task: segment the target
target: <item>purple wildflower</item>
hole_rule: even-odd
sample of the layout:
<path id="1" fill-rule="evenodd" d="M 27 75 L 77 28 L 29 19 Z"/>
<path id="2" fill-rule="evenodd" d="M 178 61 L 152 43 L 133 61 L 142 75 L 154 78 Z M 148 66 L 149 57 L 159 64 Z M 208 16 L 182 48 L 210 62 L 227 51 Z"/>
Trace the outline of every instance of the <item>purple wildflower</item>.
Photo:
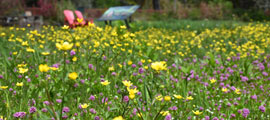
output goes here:
<path id="1" fill-rule="evenodd" d="M 265 107 L 263 106 L 259 106 L 259 109 L 261 112 L 265 112 Z"/>
<path id="2" fill-rule="evenodd" d="M 242 112 L 243 110 L 242 116 L 246 118 L 249 114 L 250 113 L 249 109 L 245 108 L 243 108 Z"/>
<path id="3" fill-rule="evenodd" d="M 165 120 L 171 120 L 172 119 L 171 114 L 168 114 L 165 118 Z"/>
<path id="4" fill-rule="evenodd" d="M 29 113 L 35 113 L 37 111 L 36 107 L 32 106 L 29 110 Z"/>
<path id="5" fill-rule="evenodd" d="M 62 112 L 66 113 L 70 111 L 71 110 L 67 107 L 63 107 L 63 108 Z"/>
<path id="6" fill-rule="evenodd" d="M 26 112 L 16 112 L 16 113 L 12 115 L 16 118 L 23 118 L 26 114 Z"/>
<path id="7" fill-rule="evenodd" d="M 77 53 L 75 51 L 71 50 L 70 53 L 71 56 L 75 55 Z"/>
<path id="8" fill-rule="evenodd" d="M 124 102 L 128 102 L 129 101 L 129 97 L 128 96 L 124 96 L 123 100 Z"/>

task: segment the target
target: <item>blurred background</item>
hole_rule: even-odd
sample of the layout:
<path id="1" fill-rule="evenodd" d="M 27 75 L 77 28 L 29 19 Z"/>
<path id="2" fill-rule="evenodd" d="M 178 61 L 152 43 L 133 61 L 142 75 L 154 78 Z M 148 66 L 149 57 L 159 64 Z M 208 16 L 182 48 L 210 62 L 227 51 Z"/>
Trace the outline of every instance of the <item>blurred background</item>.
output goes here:
<path id="1" fill-rule="evenodd" d="M 116 6 L 135 5 L 140 5 L 140 9 L 132 16 L 135 21 L 156 21 L 173 20 L 171 21 L 180 20 L 222 20 L 247 21 L 266 21 L 270 20 L 270 0 L 0 0 L 0 16 L 2 25 L 6 25 L 15 24 L 11 22 L 18 20 L 20 25 L 20 16 L 37 16 L 32 19 L 39 20 L 40 24 L 47 25 L 47 24 L 54 25 L 63 25 L 64 17 L 63 10 L 68 9 L 73 10 L 77 10 L 81 11 L 86 18 L 90 18 L 94 19 L 98 18 L 110 7 Z"/>

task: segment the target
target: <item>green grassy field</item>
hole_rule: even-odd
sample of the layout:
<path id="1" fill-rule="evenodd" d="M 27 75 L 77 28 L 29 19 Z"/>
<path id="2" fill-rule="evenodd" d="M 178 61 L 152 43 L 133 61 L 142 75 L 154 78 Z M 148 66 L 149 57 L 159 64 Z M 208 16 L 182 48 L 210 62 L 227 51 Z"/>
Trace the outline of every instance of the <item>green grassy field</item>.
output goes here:
<path id="1" fill-rule="evenodd" d="M 39 30 L 32 30 L 28 28 L 0 28 L 0 119 L 15 120 L 48 120 L 53 119 L 62 120 L 67 119 L 92 120 L 178 120 L 245 120 L 268 120 L 270 112 L 270 75 L 270 27 L 268 23 L 249 23 L 230 21 L 213 21 L 167 20 L 169 21 L 133 22 L 131 30 L 127 30 L 125 26 L 119 26 L 123 23 L 114 23 L 115 27 L 103 26 L 101 22 L 96 26 L 92 25 L 70 29 L 66 26 L 61 27 L 45 26 Z"/>

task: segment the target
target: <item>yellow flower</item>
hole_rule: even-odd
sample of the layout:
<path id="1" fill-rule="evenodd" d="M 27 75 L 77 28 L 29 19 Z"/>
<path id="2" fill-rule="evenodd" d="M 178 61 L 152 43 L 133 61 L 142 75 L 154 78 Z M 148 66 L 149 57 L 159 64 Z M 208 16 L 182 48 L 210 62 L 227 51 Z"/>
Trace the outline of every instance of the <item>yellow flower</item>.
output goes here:
<path id="1" fill-rule="evenodd" d="M 89 105 L 85 103 L 80 106 L 84 109 L 86 109 Z"/>
<path id="2" fill-rule="evenodd" d="M 154 98 L 158 100 L 158 101 L 162 101 L 163 99 L 162 95 L 159 95 Z"/>
<path id="3" fill-rule="evenodd" d="M 141 118 L 142 116 L 142 114 L 141 113 L 137 113 L 137 116 Z"/>
<path id="4" fill-rule="evenodd" d="M 146 66 L 143 68 L 147 70 L 148 68 L 148 66 Z"/>
<path id="5" fill-rule="evenodd" d="M 145 63 L 145 60 L 143 59 L 140 61 L 143 63 Z"/>
<path id="6" fill-rule="evenodd" d="M 76 80 L 78 76 L 79 75 L 75 72 L 71 72 L 73 73 L 69 73 L 68 77 L 70 78 L 68 79 Z"/>
<path id="7" fill-rule="evenodd" d="M 51 69 L 50 68 L 47 64 L 42 65 L 44 64 L 40 64 L 39 67 L 39 71 L 42 72 L 47 72 Z"/>
<path id="8" fill-rule="evenodd" d="M 50 67 L 50 69 L 54 71 L 60 69 L 55 67 Z"/>
<path id="9" fill-rule="evenodd" d="M 128 61 L 128 65 L 131 65 L 132 63 L 132 61 Z"/>
<path id="10" fill-rule="evenodd" d="M 11 54 L 16 55 L 17 55 L 18 52 L 14 52 Z"/>
<path id="11" fill-rule="evenodd" d="M 169 96 L 165 96 L 164 99 L 166 101 L 171 101 L 171 97 Z"/>
<path id="12" fill-rule="evenodd" d="M 61 28 L 64 29 L 69 29 L 69 26 L 65 25 Z"/>
<path id="13" fill-rule="evenodd" d="M 19 87 L 23 86 L 23 82 L 18 82 L 17 81 L 16 86 L 21 86 Z"/>
<path id="14" fill-rule="evenodd" d="M 127 26 L 123 25 L 119 27 L 122 29 L 126 29 L 126 27 Z"/>
<path id="15" fill-rule="evenodd" d="M 26 64 L 19 64 L 16 66 L 20 68 L 21 67 L 26 67 L 28 65 Z"/>
<path id="16" fill-rule="evenodd" d="M 120 116 L 113 118 L 113 120 L 123 120 L 125 119 L 121 116 Z"/>
<path id="17" fill-rule="evenodd" d="M 215 83 L 217 81 L 215 79 L 211 79 L 210 81 L 211 83 Z"/>
<path id="18" fill-rule="evenodd" d="M 170 115 L 169 111 L 162 111 L 159 113 L 163 116 L 167 116 L 169 113 Z"/>
<path id="19" fill-rule="evenodd" d="M 106 81 L 100 83 L 105 86 L 106 86 L 110 84 L 110 81 L 109 83 L 107 79 Z"/>
<path id="20" fill-rule="evenodd" d="M 151 64 L 151 68 L 157 71 L 164 70 L 168 69 L 165 67 L 167 66 L 165 61 L 161 61 L 163 62 L 155 62 Z"/>
<path id="21" fill-rule="evenodd" d="M 192 110 L 193 113 L 198 116 L 199 115 L 203 113 L 199 111 L 197 111 L 199 110 L 195 111 Z"/>
<path id="22" fill-rule="evenodd" d="M 222 92 L 228 92 L 228 89 L 226 88 L 222 88 Z"/>
<path id="23" fill-rule="evenodd" d="M 134 99 L 135 98 L 135 94 L 129 94 L 129 98 L 132 99 Z"/>
<path id="24" fill-rule="evenodd" d="M 137 88 L 131 89 L 128 87 L 127 89 L 130 95 L 131 94 L 135 94 L 140 91 L 137 90 Z"/>
<path id="25" fill-rule="evenodd" d="M 7 86 L 0 86 L 1 89 L 7 89 L 9 87 Z"/>
<path id="26" fill-rule="evenodd" d="M 34 54 L 35 50 L 34 49 L 28 48 L 25 50 L 28 52 L 33 52 Z"/>
<path id="27" fill-rule="evenodd" d="M 24 41 L 26 42 L 22 42 L 22 46 L 28 46 L 28 41 Z"/>
<path id="28" fill-rule="evenodd" d="M 180 95 L 174 95 L 174 97 L 178 99 L 181 99 L 184 98 Z"/>
<path id="29" fill-rule="evenodd" d="M 83 18 L 79 19 L 81 18 L 77 18 L 78 23 L 82 23 L 83 22 Z"/>
<path id="30" fill-rule="evenodd" d="M 41 54 L 45 56 L 50 54 L 50 52 L 42 52 Z"/>
<path id="31" fill-rule="evenodd" d="M 126 80 L 121 82 L 127 87 L 130 87 L 133 83 L 130 82 L 132 81 L 128 81 Z"/>
<path id="32" fill-rule="evenodd" d="M 188 96 L 187 98 L 186 96 L 186 100 L 193 100 L 193 97 L 192 96 Z"/>
<path id="33" fill-rule="evenodd" d="M 7 34 L 2 32 L 1 35 L 1 36 L 5 36 Z"/>
<path id="34" fill-rule="evenodd" d="M 60 50 L 64 50 L 64 51 L 72 49 L 73 45 L 73 43 L 71 44 L 67 42 L 62 43 L 64 44 L 56 43 L 56 47 Z"/>
<path id="35" fill-rule="evenodd" d="M 120 64 L 117 65 L 121 68 L 122 68 L 122 65 Z"/>
<path id="36" fill-rule="evenodd" d="M 2 116 L 0 116 L 0 120 L 5 120 L 7 119 Z"/>
<path id="37" fill-rule="evenodd" d="M 74 62 L 76 62 L 77 61 L 77 57 L 73 57 L 72 60 Z"/>
<path id="38" fill-rule="evenodd" d="M 114 71 L 115 70 L 113 66 L 111 67 L 109 67 L 109 71 Z"/>
<path id="39" fill-rule="evenodd" d="M 235 91 L 236 94 L 241 94 L 241 93 L 240 89 L 236 88 Z"/>
<path id="40" fill-rule="evenodd" d="M 19 68 L 19 73 L 23 74 L 24 73 L 28 71 L 28 69 L 26 68 Z"/>

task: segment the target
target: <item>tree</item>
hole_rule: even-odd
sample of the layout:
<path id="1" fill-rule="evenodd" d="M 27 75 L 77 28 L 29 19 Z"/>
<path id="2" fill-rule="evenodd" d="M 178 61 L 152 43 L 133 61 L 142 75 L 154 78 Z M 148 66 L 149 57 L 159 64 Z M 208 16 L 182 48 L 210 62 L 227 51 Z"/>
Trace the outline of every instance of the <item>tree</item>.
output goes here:
<path id="1" fill-rule="evenodd" d="M 160 10 L 160 0 L 153 0 L 152 3 L 153 1 L 153 6 L 154 10 Z"/>
<path id="2" fill-rule="evenodd" d="M 268 11 L 270 8 L 270 0 L 253 0 L 256 2 L 256 6 L 260 8 L 261 9 L 265 10 L 263 11 Z"/>

